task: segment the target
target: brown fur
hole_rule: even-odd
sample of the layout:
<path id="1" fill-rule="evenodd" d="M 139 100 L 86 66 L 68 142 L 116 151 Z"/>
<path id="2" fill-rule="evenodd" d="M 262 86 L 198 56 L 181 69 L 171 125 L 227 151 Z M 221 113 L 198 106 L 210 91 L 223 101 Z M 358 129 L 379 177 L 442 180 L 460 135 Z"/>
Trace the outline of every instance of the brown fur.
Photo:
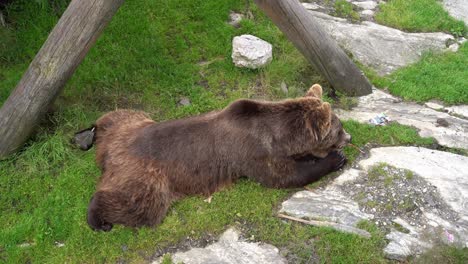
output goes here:
<path id="1" fill-rule="evenodd" d="M 344 163 L 345 159 L 337 150 L 341 149 L 351 138 L 345 133 L 338 118 L 332 113 L 330 105 L 321 101 L 322 91 L 320 85 L 314 85 L 304 97 L 276 102 L 263 102 L 243 99 L 234 102 L 223 110 L 183 119 L 157 123 L 151 120 L 145 113 L 126 110 L 110 112 L 99 119 L 96 123 L 96 160 L 102 171 L 102 176 L 88 209 L 88 222 L 93 229 L 110 230 L 113 224 L 121 224 L 129 226 L 154 225 L 161 221 L 172 202 L 184 196 L 197 194 L 208 195 L 244 176 L 251 178 L 268 187 L 282 188 L 303 186 L 318 179 L 331 171 L 339 169 Z"/>

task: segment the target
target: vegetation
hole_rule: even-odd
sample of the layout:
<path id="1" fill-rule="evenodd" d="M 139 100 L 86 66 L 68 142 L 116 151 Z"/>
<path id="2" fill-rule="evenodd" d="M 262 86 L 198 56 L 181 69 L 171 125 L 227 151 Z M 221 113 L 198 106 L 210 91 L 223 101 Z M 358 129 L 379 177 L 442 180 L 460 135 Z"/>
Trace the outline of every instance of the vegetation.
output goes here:
<path id="1" fill-rule="evenodd" d="M 468 72 L 466 68 L 468 61 L 468 44 L 464 43 L 458 52 L 449 52 L 443 53 L 427 52 L 418 63 L 398 70 L 389 76 L 383 77 L 379 76 L 369 69 L 364 69 L 367 75 L 377 87 L 388 88 L 390 92 L 405 99 L 420 102 L 436 99 L 449 104 L 459 104 L 468 103 Z M 439 1 L 433 0 L 414 0 L 410 1 L 400 0 L 392 0 L 380 5 L 380 11 L 376 15 L 377 22 L 392 27 L 413 32 L 438 32 L 443 31 L 458 36 L 466 35 L 468 31 L 467 27 L 463 22 L 453 18 L 444 10 Z"/>
<path id="2" fill-rule="evenodd" d="M 392 93 L 406 99 L 422 102 L 432 99 L 437 99 L 445 102 L 448 104 L 459 104 L 468 103 L 468 72 L 466 68 L 468 64 L 468 43 L 465 43 L 457 53 L 449 52 L 442 54 L 426 53 L 420 61 L 411 67 L 409 67 L 399 70 L 391 75 L 390 78 L 393 82 L 388 87 Z"/>
<path id="3" fill-rule="evenodd" d="M 147 260 L 158 250 L 178 243 L 189 237 L 197 240 L 209 234 L 218 235 L 230 225 L 239 225 L 248 236 L 283 248 L 299 262 L 306 262 L 314 253 L 325 263 L 379 263 L 386 262 L 382 254 L 383 236 L 374 225 L 365 221 L 360 226 L 372 233 L 372 239 L 366 239 L 328 229 L 283 222 L 275 217 L 277 206 L 295 190 L 266 189 L 254 182 L 243 180 L 233 186 L 215 194 L 211 203 L 203 202 L 204 197 L 190 197 L 179 202 L 173 206 L 162 224 L 156 228 L 131 229 L 117 226 L 109 233 L 92 232 L 86 223 L 86 208 L 100 173 L 94 162 L 94 150 L 82 153 L 69 143 L 74 132 L 89 125 L 103 113 L 117 108 L 133 108 L 147 110 L 157 121 L 192 115 L 223 107 L 236 98 L 242 97 L 275 99 L 300 95 L 313 83 L 325 83 L 272 23 L 251 4 L 234 0 L 196 0 L 188 1 L 166 0 L 161 1 L 135 0 L 126 2 L 81 65 L 34 136 L 20 153 L 0 162 L 0 262 L 15 263 L 31 262 L 36 263 L 84 263 L 125 261 L 136 262 Z M 38 1 L 18 0 L 5 11 L 10 27 L 0 29 L 0 104 L 5 101 L 56 22 L 67 1 Z M 352 134 L 354 144 L 361 148 L 369 142 L 382 145 L 430 145 L 434 140 L 419 137 L 414 129 L 394 124 L 383 127 L 374 127 L 347 120 L 344 124 L 346 130 Z M 232 37 L 245 33 L 253 34 L 273 44 L 275 58 L 267 68 L 256 71 L 234 68 L 230 57 Z M 237 30 L 226 23 L 230 9 L 253 14 L 252 18 L 243 21 Z M 182 107 L 176 105 L 181 96 L 190 97 L 191 105 Z M 346 148 L 346 153 L 352 161 L 360 154 L 353 148 Z M 280 90 L 282 81 L 288 85 L 288 95 Z"/>
<path id="4" fill-rule="evenodd" d="M 340 17 L 346 18 L 351 20 L 352 21 L 359 21 L 360 17 L 358 13 L 354 10 L 354 6 L 350 3 L 345 0 L 338 0 L 334 2 L 334 6 L 335 11 L 334 15 Z"/>
<path id="5" fill-rule="evenodd" d="M 468 33 L 467 28 L 462 21 L 457 20 L 450 16 L 443 8 L 439 0 L 391 0 L 386 3 L 383 3 L 379 6 L 380 12 L 376 14 L 376 21 L 381 24 L 407 31 L 414 32 L 434 32 L 441 31 L 453 34 L 457 36 L 462 36 Z"/>

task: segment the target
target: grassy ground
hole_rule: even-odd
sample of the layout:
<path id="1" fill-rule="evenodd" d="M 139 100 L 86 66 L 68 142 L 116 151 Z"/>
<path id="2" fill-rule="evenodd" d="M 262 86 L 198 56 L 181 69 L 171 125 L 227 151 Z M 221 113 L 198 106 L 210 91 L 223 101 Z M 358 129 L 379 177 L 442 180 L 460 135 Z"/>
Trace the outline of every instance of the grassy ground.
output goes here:
<path id="1" fill-rule="evenodd" d="M 391 0 L 386 3 L 380 4 L 380 12 L 376 14 L 375 18 L 378 23 L 403 30 L 414 32 L 434 32 L 441 31 L 460 36 L 467 34 L 467 28 L 462 21 L 459 21 L 451 17 L 444 9 L 439 1 L 435 0 Z"/>
<path id="2" fill-rule="evenodd" d="M 425 102 L 431 100 L 438 100 L 443 102 L 447 105 L 462 104 L 468 104 L 468 71 L 466 67 L 468 64 L 468 43 L 464 43 L 457 52 L 451 52 L 441 53 L 429 52 L 423 55 L 420 61 L 410 66 L 402 68 L 385 77 L 378 76 L 376 73 L 369 69 L 364 69 L 366 74 L 375 86 L 381 88 L 387 88 L 393 94 L 408 100 L 419 102 Z"/>
<path id="3" fill-rule="evenodd" d="M 419 63 L 401 69 L 386 77 L 379 77 L 370 71 L 366 73 L 377 87 L 388 88 L 390 92 L 405 99 L 420 102 L 424 102 L 433 99 L 440 100 L 447 104 L 468 104 L 468 71 L 466 67 L 468 63 L 468 44 L 464 43 L 457 53 L 449 52 L 442 54 L 431 52 L 426 53 Z M 380 11 L 376 15 L 377 22 L 392 27 L 413 32 L 446 32 L 458 36 L 466 36 L 468 30 L 466 25 L 461 21 L 456 20 L 448 15 L 437 0 L 392 0 L 380 5 Z"/>
<path id="4" fill-rule="evenodd" d="M 50 113 L 23 151 L 0 163 L 0 262 L 15 263 L 31 262 L 36 263 L 85 263 L 126 261 L 139 262 L 147 260 L 159 249 L 176 244 L 188 237 L 196 239 L 210 234 L 218 235 L 230 225 L 237 225 L 244 229 L 247 236 L 279 246 L 299 264 L 315 256 L 325 263 L 379 263 L 386 262 L 382 255 L 383 236 L 370 222 L 361 224 L 374 235 L 369 240 L 327 229 L 288 223 L 278 220 L 274 215 L 279 204 L 295 190 L 266 189 L 253 182 L 245 180 L 215 195 L 211 204 L 203 202 L 203 197 L 192 197 L 179 202 L 172 207 L 163 223 L 156 228 L 129 229 L 117 226 L 109 233 L 97 233 L 90 230 L 85 222 L 87 206 L 100 173 L 94 162 L 94 151 L 82 152 L 72 147 L 69 141 L 75 131 L 88 125 L 104 112 L 120 107 L 143 109 L 149 112 L 157 121 L 186 116 L 221 108 L 234 99 L 240 97 L 263 98 L 279 98 L 300 95 L 314 82 L 324 83 L 280 32 L 250 3 L 253 19 L 244 21 L 238 30 L 225 24 L 230 10 L 246 12 L 248 8 L 243 1 L 227 0 L 160 1 L 134 0 L 125 3 L 79 68 L 56 103 L 54 111 Z M 0 102 L 4 102 L 55 23 L 64 5 L 56 0 L 53 8 L 43 1 L 41 6 L 34 1 L 20 0 L 6 12 L 11 27 L 0 31 L 0 66 Z M 254 34 L 273 44 L 275 59 L 266 69 L 255 71 L 234 68 L 230 58 L 231 37 L 244 33 Z M 433 140 L 420 138 L 414 129 L 399 125 L 373 127 L 350 121 L 344 123 L 346 130 L 352 134 L 354 143 L 359 146 L 369 143 L 388 145 L 431 145 Z M 186 107 L 178 107 L 177 102 L 181 96 L 189 97 L 192 103 Z M 352 161 L 358 154 L 355 149 L 345 149 L 348 156 Z M 279 88 L 283 80 L 291 91 L 286 96 Z"/>

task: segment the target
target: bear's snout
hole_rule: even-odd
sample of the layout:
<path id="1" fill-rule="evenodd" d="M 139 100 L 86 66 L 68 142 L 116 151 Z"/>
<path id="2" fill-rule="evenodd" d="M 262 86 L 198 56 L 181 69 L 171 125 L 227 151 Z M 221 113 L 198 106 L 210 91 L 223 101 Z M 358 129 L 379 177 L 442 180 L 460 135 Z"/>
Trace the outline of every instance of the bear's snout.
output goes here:
<path id="1" fill-rule="evenodd" d="M 93 196 L 88 207 L 87 220 L 87 222 L 90 227 L 93 231 L 99 231 L 101 230 L 106 232 L 111 230 L 113 228 L 113 224 L 107 222 L 102 219 L 101 213 L 100 213 L 97 199 L 99 199 L 94 196 Z"/>

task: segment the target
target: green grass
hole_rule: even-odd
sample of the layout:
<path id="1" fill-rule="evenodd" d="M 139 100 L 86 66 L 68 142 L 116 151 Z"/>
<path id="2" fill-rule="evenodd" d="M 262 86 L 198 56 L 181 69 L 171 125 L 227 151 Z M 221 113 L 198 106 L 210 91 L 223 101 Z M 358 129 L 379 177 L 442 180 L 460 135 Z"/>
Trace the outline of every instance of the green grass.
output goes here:
<path id="1" fill-rule="evenodd" d="M 423 55 L 420 61 L 410 66 L 402 68 L 389 75 L 384 77 L 379 76 L 369 69 L 364 69 L 367 75 L 374 85 L 381 88 L 388 88 L 391 93 L 404 99 L 419 102 L 425 102 L 429 100 L 434 99 L 442 101 L 448 105 L 459 104 L 468 104 L 468 71 L 466 67 L 468 64 L 468 43 L 464 43 L 457 52 L 452 52 L 438 53 L 430 52 Z"/>
<path id="2" fill-rule="evenodd" d="M 335 10 L 334 15 L 340 17 L 346 18 L 351 20 L 352 21 L 359 21 L 360 17 L 358 13 L 354 10 L 354 5 L 350 3 L 345 0 L 339 0 L 335 1 L 333 6 Z"/>
<path id="3" fill-rule="evenodd" d="M 55 104 L 55 112 L 50 113 L 23 150 L 0 163 L 0 262 L 15 263 L 85 263 L 126 261 L 143 262 L 158 250 L 177 243 L 188 237 L 196 239 L 208 234 L 218 235 L 231 225 L 242 226 L 248 236 L 283 248 L 295 255 L 298 263 L 305 262 L 315 253 L 324 263 L 379 263 L 386 262 L 382 254 L 383 236 L 374 225 L 367 223 L 360 224 L 373 235 L 370 240 L 324 228 L 319 228 L 284 222 L 275 217 L 277 206 L 295 190 L 281 190 L 267 189 L 254 182 L 243 180 L 231 187 L 215 194 L 211 204 L 203 202 L 203 197 L 191 197 L 178 202 L 170 210 L 163 223 L 156 228 L 131 229 L 117 226 L 109 233 L 93 233 L 86 224 L 86 208 L 100 174 L 94 160 L 94 150 L 81 152 L 68 143 L 74 132 L 89 125 L 105 112 L 120 107 L 144 109 L 158 121 L 192 115 L 223 107 L 238 97 L 263 98 L 278 98 L 301 95 L 313 82 L 325 83 L 272 23 L 250 3 L 254 19 L 243 21 L 239 30 L 225 24 L 230 10 L 247 11 L 244 1 L 226 0 L 161 1 L 135 0 L 126 2 L 82 63 Z M 45 1 L 19 0 L 6 11 L 9 28 L 0 28 L 0 51 L 0 104 L 4 102 L 57 20 L 66 1 L 53 1 L 53 8 Z M 430 145 L 434 140 L 420 138 L 414 129 L 399 125 L 376 127 L 349 121 L 344 123 L 345 129 L 352 134 L 354 143 L 361 148 L 368 142 L 381 145 Z M 232 37 L 244 33 L 254 34 L 274 44 L 274 60 L 267 68 L 255 71 L 235 68 L 230 59 Z M 180 96 L 188 96 L 192 103 L 186 107 L 176 107 Z M 358 156 L 358 150 L 347 148 L 346 152 L 351 161 Z M 284 80 L 290 91 L 286 96 L 279 88 Z"/>
<path id="4" fill-rule="evenodd" d="M 441 31 L 453 34 L 457 36 L 464 36 L 467 32 L 467 28 L 462 21 L 457 20 L 450 16 L 447 11 L 445 11 L 440 2 L 436 0 L 391 0 L 387 3 L 379 4 L 380 11 L 376 14 L 375 18 L 378 23 L 403 30 L 414 32 L 432 32 Z"/>
<path id="5" fill-rule="evenodd" d="M 392 93 L 401 97 L 419 102 L 423 102 L 432 99 L 437 99 L 445 102 L 448 104 L 457 104 L 468 103 L 468 71 L 466 67 L 468 64 L 468 43 L 465 43 L 457 53 L 449 52 L 442 54 L 429 53 L 424 55 L 420 61 L 411 67 L 404 68 L 393 73 L 390 77 L 393 81 L 388 88 Z"/>
<path id="6" fill-rule="evenodd" d="M 364 69 L 366 74 L 375 86 L 388 89 L 393 94 L 408 100 L 419 102 L 425 102 L 432 99 L 440 100 L 449 105 L 456 104 L 468 104 L 468 72 L 466 68 L 468 61 L 468 44 L 464 43 L 457 53 L 449 52 L 442 53 L 429 52 L 423 55 L 422 59 L 416 63 L 398 70 L 389 76 L 383 77 L 379 76 L 370 69 Z M 461 21 L 454 19 L 444 10 L 439 1 L 433 0 L 392 0 L 380 5 L 380 11 L 376 15 L 377 23 L 412 32 L 446 32 L 458 36 L 466 35 L 468 31 L 467 26 Z"/>

